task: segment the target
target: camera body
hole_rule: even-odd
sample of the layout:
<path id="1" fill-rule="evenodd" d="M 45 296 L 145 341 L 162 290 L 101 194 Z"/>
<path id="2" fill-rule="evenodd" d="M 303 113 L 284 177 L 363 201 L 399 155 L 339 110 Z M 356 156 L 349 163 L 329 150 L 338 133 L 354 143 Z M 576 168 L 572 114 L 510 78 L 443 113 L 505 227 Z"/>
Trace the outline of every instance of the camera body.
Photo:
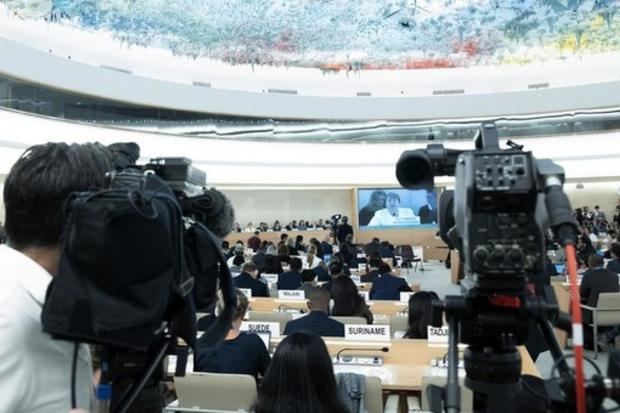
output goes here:
<path id="1" fill-rule="evenodd" d="M 544 241 L 545 207 L 539 183 L 537 162 L 530 152 L 524 152 L 520 148 L 500 149 L 495 125 L 490 123 L 482 125 L 476 140 L 476 151 L 457 151 L 444 149 L 442 145 L 429 145 L 429 149 L 404 152 L 397 165 L 397 175 L 403 187 L 432 189 L 434 176 L 448 174 L 456 177 L 453 197 L 442 197 L 439 204 L 441 237 L 459 249 L 470 286 L 476 288 L 481 292 L 516 292 L 524 289 L 527 273 L 543 271 L 544 261 Z"/>

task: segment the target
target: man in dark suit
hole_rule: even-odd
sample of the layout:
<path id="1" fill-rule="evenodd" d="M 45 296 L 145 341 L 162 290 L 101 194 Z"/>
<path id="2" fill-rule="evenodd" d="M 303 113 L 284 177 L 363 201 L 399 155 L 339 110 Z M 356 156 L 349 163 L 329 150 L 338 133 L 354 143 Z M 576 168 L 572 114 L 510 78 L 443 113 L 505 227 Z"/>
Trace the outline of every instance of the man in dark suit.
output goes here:
<path id="1" fill-rule="evenodd" d="M 337 239 L 339 243 L 340 243 L 344 242 L 348 234 L 353 235 L 353 230 L 352 226 L 348 224 L 348 217 L 343 215 L 342 219 L 342 223 L 338 226 L 337 233 Z"/>
<path id="2" fill-rule="evenodd" d="M 611 256 L 612 260 L 608 262 L 606 269 L 610 271 L 615 273 L 620 274 L 620 243 L 616 242 L 612 243 L 610 248 Z"/>
<path id="3" fill-rule="evenodd" d="M 288 322 L 285 327 L 284 336 L 299 331 L 305 331 L 314 333 L 323 336 L 340 337 L 344 337 L 344 324 L 341 323 L 328 317 L 328 311 L 330 296 L 329 292 L 323 288 L 316 287 L 310 290 L 308 305 L 310 312 L 309 314 L 300 318 Z"/>
<path id="4" fill-rule="evenodd" d="M 379 277 L 379 269 L 383 263 L 381 257 L 376 254 L 372 254 L 369 259 L 368 264 L 368 272 L 361 276 L 361 282 L 367 283 L 372 282 Z"/>
<path id="5" fill-rule="evenodd" d="M 373 237 L 370 243 L 366 244 L 364 247 L 364 252 L 368 257 L 371 253 L 376 252 L 380 252 L 381 248 L 381 243 L 379 238 L 375 237 Z"/>
<path id="6" fill-rule="evenodd" d="M 251 289 L 252 291 L 252 297 L 269 297 L 269 293 L 267 285 L 262 282 L 257 280 L 258 272 L 257 266 L 254 262 L 250 261 L 243 264 L 242 271 L 238 276 L 234 278 L 234 283 L 236 288 Z"/>
<path id="7" fill-rule="evenodd" d="M 599 293 L 610 292 L 619 292 L 619 282 L 617 274 L 603 268 L 604 261 L 602 257 L 596 254 L 592 254 L 588 259 L 588 265 L 590 269 L 584 273 L 580 287 L 580 294 L 582 302 L 589 306 L 596 307 L 598 302 Z M 591 311 L 584 311 L 583 316 L 583 320 L 584 324 L 592 321 Z"/>
<path id="8" fill-rule="evenodd" d="M 278 278 L 277 287 L 278 290 L 295 290 L 299 288 L 302 284 L 301 277 L 300 272 L 301 274 L 302 265 L 301 260 L 295 257 L 291 259 L 289 264 L 290 268 L 290 271 L 279 274 Z"/>
<path id="9" fill-rule="evenodd" d="M 326 235 L 324 239 L 320 244 L 322 253 L 323 254 L 321 257 L 324 261 L 328 261 L 328 260 L 333 254 L 333 248 L 331 243 L 331 239 L 329 235 Z M 329 256 L 329 258 L 327 257 L 325 256 Z M 328 258 L 327 260 L 325 259 Z"/>
<path id="10" fill-rule="evenodd" d="M 427 204 L 421 207 L 418 212 L 418 216 L 420 217 L 420 224 L 430 224 L 438 222 L 437 213 L 437 208 L 433 205 L 436 205 L 435 198 L 435 193 L 429 190 L 426 195 L 427 195 Z"/>
<path id="11" fill-rule="evenodd" d="M 400 299 L 400 292 L 412 291 L 411 287 L 408 285 L 405 279 L 394 275 L 389 271 L 381 271 L 381 275 L 373 281 L 369 296 L 371 300 L 375 299 L 394 300 Z"/>

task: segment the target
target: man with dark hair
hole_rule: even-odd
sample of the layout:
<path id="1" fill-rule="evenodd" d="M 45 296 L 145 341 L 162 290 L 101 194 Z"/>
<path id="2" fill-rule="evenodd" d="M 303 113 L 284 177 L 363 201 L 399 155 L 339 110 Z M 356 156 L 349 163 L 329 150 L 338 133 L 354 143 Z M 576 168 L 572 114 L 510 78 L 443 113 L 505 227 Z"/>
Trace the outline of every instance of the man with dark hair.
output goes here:
<path id="1" fill-rule="evenodd" d="M 337 260 L 332 261 L 329 265 L 330 280 L 321 286 L 325 289 L 331 294 L 332 282 L 335 278 L 342 276 L 346 276 L 344 273 L 344 268 L 342 263 Z"/>
<path id="2" fill-rule="evenodd" d="M 328 317 L 328 311 L 330 299 L 330 293 L 326 290 L 320 287 L 315 287 L 310 290 L 308 305 L 310 311 L 309 315 L 287 322 L 284 332 L 284 336 L 299 331 L 308 331 L 323 336 L 340 337 L 344 337 L 344 324 L 341 323 Z"/>
<path id="3" fill-rule="evenodd" d="M 596 254 L 591 254 L 588 259 L 588 265 L 589 269 L 584 273 L 580 287 L 580 294 L 582 302 L 588 306 L 596 307 L 598 303 L 598 298 L 600 293 L 613 292 L 619 292 L 618 274 L 603 268 L 604 261 L 602 257 Z M 591 348 L 598 342 L 598 337 L 593 337 L 593 328 L 588 324 L 592 322 L 592 315 L 591 311 L 583 310 L 582 315 L 584 334 L 584 347 Z"/>
<path id="4" fill-rule="evenodd" d="M 241 268 L 241 272 L 238 276 L 234 278 L 234 283 L 236 288 L 251 289 L 252 291 L 252 297 L 269 297 L 269 292 L 266 284 L 257 280 L 258 274 L 258 270 L 257 266 L 254 262 L 250 261 L 243 264 Z"/>
<path id="5" fill-rule="evenodd" d="M 61 237 L 65 221 L 63 207 L 68 196 L 74 192 L 104 187 L 105 173 L 114 169 L 110 151 L 98 144 L 82 144 L 48 143 L 29 148 L 11 168 L 4 185 L 4 196 L 8 245 L 0 246 L 0 362 L 0 387 L 2 391 L 2 410 L 9 412 L 68 412 L 71 407 L 71 367 L 73 359 L 74 343 L 54 339 L 42 331 L 41 314 L 47 288 L 58 270 L 61 248 Z M 77 407 L 89 410 L 93 395 L 91 358 L 88 346 L 81 344 L 78 348 L 75 382 Z"/>
<path id="6" fill-rule="evenodd" d="M 611 244 L 610 250 L 611 254 L 611 259 L 608 263 L 606 269 L 616 274 L 620 274 L 620 243 L 615 242 Z"/>
<path id="7" fill-rule="evenodd" d="M 604 261 L 602 257 L 596 254 L 592 254 L 588 259 L 588 265 L 589 269 L 584 273 L 580 287 L 580 294 L 582 302 L 589 306 L 595 307 L 597 306 L 599 294 L 605 292 L 619 292 L 619 286 L 617 274 L 603 268 Z M 589 311 L 584 311 L 584 323 L 589 323 L 592 319 Z"/>
<path id="8" fill-rule="evenodd" d="M 368 282 L 372 283 L 376 279 L 379 277 L 379 270 L 384 261 L 381 258 L 378 253 L 374 253 L 370 255 L 368 263 L 368 272 L 361 276 L 361 282 Z"/>
<path id="9" fill-rule="evenodd" d="M 254 230 L 254 235 L 247 240 L 247 244 L 248 248 L 250 248 L 255 252 L 260 248 L 261 244 L 261 240 L 259 236 L 260 232 L 260 231 L 256 230 L 255 232 Z"/>
<path id="10" fill-rule="evenodd" d="M 290 267 L 290 271 L 279 274 L 278 278 L 277 287 L 278 290 L 293 290 L 298 289 L 301 285 L 301 278 L 300 274 L 302 267 L 302 263 L 299 258 L 293 257 L 295 258 L 291 258 L 289 265 Z"/>
<path id="11" fill-rule="evenodd" d="M 364 247 L 364 251 L 367 256 L 374 252 L 379 252 L 381 249 L 381 243 L 379 238 L 377 237 L 373 237 L 370 243 L 366 244 Z"/>
<path id="12" fill-rule="evenodd" d="M 308 298 L 311 290 L 317 286 L 315 281 L 317 277 L 316 273 L 314 271 L 309 269 L 304 269 L 301 274 L 302 285 L 298 289 L 304 291 L 305 298 Z"/>

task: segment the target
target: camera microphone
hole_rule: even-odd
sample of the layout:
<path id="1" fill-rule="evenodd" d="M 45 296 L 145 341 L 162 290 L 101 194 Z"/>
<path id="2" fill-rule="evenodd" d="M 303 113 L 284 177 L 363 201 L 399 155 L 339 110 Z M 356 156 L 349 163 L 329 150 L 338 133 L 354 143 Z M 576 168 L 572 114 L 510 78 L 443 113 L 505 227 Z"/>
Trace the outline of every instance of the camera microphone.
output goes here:
<path id="1" fill-rule="evenodd" d="M 181 200 L 181 205 L 184 215 L 191 216 L 196 220 L 204 225 L 219 238 L 224 238 L 231 232 L 235 217 L 234 209 L 229 199 L 221 192 L 214 188 L 209 189 L 205 189 L 202 194 Z"/>
<path id="2" fill-rule="evenodd" d="M 354 352 L 361 351 L 365 351 L 382 352 L 386 353 L 389 352 L 389 347 L 384 347 L 380 348 L 344 348 L 338 351 L 336 355 L 336 360 L 340 362 L 340 354 L 346 351 L 356 351 Z"/>

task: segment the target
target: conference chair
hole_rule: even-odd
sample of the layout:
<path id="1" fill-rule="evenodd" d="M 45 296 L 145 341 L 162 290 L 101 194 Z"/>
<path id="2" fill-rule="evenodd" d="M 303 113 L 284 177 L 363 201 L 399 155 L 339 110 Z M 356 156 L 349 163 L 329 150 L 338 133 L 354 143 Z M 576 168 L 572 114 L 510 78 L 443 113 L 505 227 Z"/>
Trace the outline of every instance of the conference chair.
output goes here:
<path id="1" fill-rule="evenodd" d="M 174 377 L 175 389 L 178 400 L 167 406 L 166 411 L 170 412 L 181 411 L 194 411 L 199 412 L 203 411 L 234 412 L 249 412 L 255 401 L 257 396 L 256 382 L 252 376 L 236 374 L 204 373 L 192 372 L 183 377 Z"/>
<path id="2" fill-rule="evenodd" d="M 281 334 L 283 333 L 287 323 L 292 320 L 292 314 L 287 312 L 280 312 L 258 311 L 248 311 L 248 321 L 278 322 L 280 325 L 280 330 Z"/>
<path id="3" fill-rule="evenodd" d="M 394 315 L 390 317 L 390 330 L 393 338 L 397 332 L 401 332 L 403 335 L 407 331 L 409 327 L 408 322 L 408 316 L 402 315 Z"/>
<path id="4" fill-rule="evenodd" d="M 618 320 L 620 320 L 620 293 L 600 293 L 598 299 L 596 307 L 589 306 L 582 304 L 581 308 L 592 312 L 592 321 L 589 325 L 593 327 L 594 358 L 598 358 L 598 327 L 609 327 L 618 325 Z"/>
<path id="5" fill-rule="evenodd" d="M 401 256 L 403 261 L 402 260 L 401 268 L 411 268 L 414 264 L 414 273 L 417 269 L 418 262 L 422 265 L 422 259 L 415 256 L 413 249 L 411 245 L 399 245 L 395 247 L 395 256 Z"/>
<path id="6" fill-rule="evenodd" d="M 362 376 L 365 378 L 364 395 L 364 413 L 395 413 L 399 412 L 399 396 L 396 394 L 392 394 L 387 397 L 385 405 L 383 403 L 382 383 L 378 377 L 372 376 Z M 336 379 L 338 383 L 340 382 L 341 374 L 337 374 Z"/>
<path id="7" fill-rule="evenodd" d="M 331 316 L 330 318 L 340 322 L 346 325 L 349 324 L 367 324 L 367 322 L 366 318 L 362 317 L 348 316 Z"/>

